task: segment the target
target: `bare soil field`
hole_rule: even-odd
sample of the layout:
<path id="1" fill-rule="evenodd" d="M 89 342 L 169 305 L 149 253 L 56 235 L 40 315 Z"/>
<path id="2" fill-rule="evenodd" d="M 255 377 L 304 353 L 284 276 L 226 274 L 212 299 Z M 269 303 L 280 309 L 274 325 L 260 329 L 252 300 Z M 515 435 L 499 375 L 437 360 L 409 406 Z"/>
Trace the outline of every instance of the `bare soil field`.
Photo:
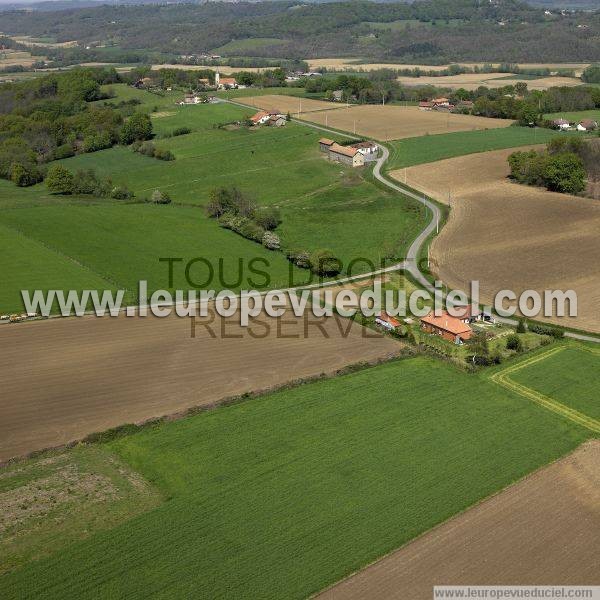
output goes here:
<path id="1" fill-rule="evenodd" d="M 317 112 L 299 118 L 337 129 L 351 132 L 367 137 L 385 141 L 389 140 L 455 132 L 499 128 L 506 127 L 512 124 L 511 120 L 495 119 L 463 115 L 420 110 L 415 106 L 408 106 L 352 105 L 348 108 Z"/>
<path id="2" fill-rule="evenodd" d="M 193 338 L 190 318 L 165 317 L 69 318 L 0 326 L 0 362 L 5 368 L 0 405 L 0 461 L 47 447 L 60 445 L 92 433 L 120 425 L 178 412 L 194 406 L 209 405 L 226 397 L 269 388 L 296 379 L 332 372 L 352 363 L 377 360 L 395 353 L 402 347 L 396 342 L 341 318 L 319 319 L 311 315 L 306 322 L 289 314 L 280 320 L 266 318 L 243 329 L 233 319 L 199 319 Z"/>
<path id="3" fill-rule="evenodd" d="M 455 89 L 463 88 L 467 90 L 474 90 L 482 86 L 490 88 L 497 88 L 516 84 L 521 81 L 516 74 L 513 79 L 505 79 L 511 74 L 501 73 L 490 73 L 486 74 L 465 74 L 453 76 L 431 77 L 422 77 L 418 78 L 402 76 L 396 79 L 405 86 L 427 85 Z M 551 87 L 566 86 L 571 87 L 583 84 L 580 79 L 554 76 L 524 81 L 530 90 L 545 90 Z"/>
<path id="4" fill-rule="evenodd" d="M 525 290 L 534 289 L 541 293 L 548 289 L 575 290 L 578 296 L 578 316 L 571 318 L 547 317 L 548 321 L 600 333 L 600 246 L 597 233 L 600 227 L 600 204 L 594 200 L 550 192 L 543 189 L 516 184 L 507 179 L 509 171 L 507 158 L 513 149 L 463 156 L 407 169 L 407 183 L 453 208 L 449 220 L 430 248 L 434 271 L 451 287 L 468 290 L 470 280 L 480 280 L 482 301 L 491 302 L 498 291 L 508 288 L 518 294 Z M 391 174 L 401 181 L 404 177 L 404 169 Z"/>
<path id="5" fill-rule="evenodd" d="M 600 441 L 594 440 L 583 445 L 571 455 L 535 473 L 464 513 L 454 518 L 319 595 L 319 600 L 384 600 L 431 600 L 434 585 L 598 585 L 600 581 L 596 559 L 600 552 L 600 538 L 597 534 L 600 524 Z"/>
<path id="6" fill-rule="evenodd" d="M 271 111 L 276 110 L 285 114 L 288 112 L 297 117 L 303 113 L 327 110 L 334 110 L 339 108 L 339 104 L 327 101 L 316 100 L 285 95 L 275 95 L 253 96 L 239 98 L 239 102 L 261 109 Z"/>

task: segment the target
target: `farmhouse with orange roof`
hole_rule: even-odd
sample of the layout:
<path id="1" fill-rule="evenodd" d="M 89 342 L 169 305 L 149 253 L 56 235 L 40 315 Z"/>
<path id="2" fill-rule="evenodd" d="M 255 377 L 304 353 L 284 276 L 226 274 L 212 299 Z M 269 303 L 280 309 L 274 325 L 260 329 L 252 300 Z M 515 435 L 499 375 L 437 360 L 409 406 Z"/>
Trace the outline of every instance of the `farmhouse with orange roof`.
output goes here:
<path id="1" fill-rule="evenodd" d="M 457 318 L 453 317 L 446 311 L 442 311 L 438 317 L 432 310 L 430 313 L 421 319 L 421 329 L 426 333 L 437 335 L 451 342 L 459 344 L 470 339 L 472 335 L 472 328 L 466 323 Z"/>

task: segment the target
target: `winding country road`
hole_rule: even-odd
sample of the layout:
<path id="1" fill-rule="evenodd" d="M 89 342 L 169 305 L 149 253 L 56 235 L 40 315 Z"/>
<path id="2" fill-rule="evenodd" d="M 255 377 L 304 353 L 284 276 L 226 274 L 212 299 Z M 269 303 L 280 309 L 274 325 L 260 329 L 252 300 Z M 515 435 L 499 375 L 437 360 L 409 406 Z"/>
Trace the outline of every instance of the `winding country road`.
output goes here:
<path id="1" fill-rule="evenodd" d="M 380 182 L 392 190 L 416 200 L 428 209 L 432 216 L 430 221 L 414 240 L 408 250 L 405 260 L 392 266 L 356 276 L 336 280 L 330 284 L 321 284 L 321 286 L 328 285 L 337 285 L 390 272 L 403 270 L 409 274 L 418 284 L 431 293 L 433 297 L 444 298 L 443 292 L 432 284 L 422 272 L 419 265 L 419 257 L 423 246 L 431 235 L 438 229 L 442 216 L 440 208 L 433 202 L 424 196 L 416 193 L 409 189 L 391 181 L 380 172 L 389 158 L 389 149 L 380 142 L 377 142 L 382 152 L 373 169 L 373 175 Z M 335 136 L 343 136 L 349 138 L 357 137 L 305 121 L 295 120 L 296 124 L 309 127 L 323 131 Z M 587 342 L 600 343 L 600 338 L 579 333 L 566 331 L 565 337 Z M 496 320 L 509 325 L 518 325 L 516 320 L 496 316 Z M 228 101 L 246 108 L 251 108 L 243 103 Z"/>

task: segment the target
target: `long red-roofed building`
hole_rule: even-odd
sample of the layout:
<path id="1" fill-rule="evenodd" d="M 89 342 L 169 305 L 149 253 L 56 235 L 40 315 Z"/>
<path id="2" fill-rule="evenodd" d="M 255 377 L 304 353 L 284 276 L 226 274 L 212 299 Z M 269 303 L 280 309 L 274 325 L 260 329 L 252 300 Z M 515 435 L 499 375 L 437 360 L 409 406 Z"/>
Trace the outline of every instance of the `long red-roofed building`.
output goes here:
<path id="1" fill-rule="evenodd" d="M 438 317 L 432 310 L 430 313 L 421 319 L 421 328 L 424 332 L 437 335 L 449 341 L 457 343 L 461 343 L 470 339 L 472 335 L 472 328 L 466 323 L 457 318 L 453 317 L 446 311 L 442 311 Z"/>

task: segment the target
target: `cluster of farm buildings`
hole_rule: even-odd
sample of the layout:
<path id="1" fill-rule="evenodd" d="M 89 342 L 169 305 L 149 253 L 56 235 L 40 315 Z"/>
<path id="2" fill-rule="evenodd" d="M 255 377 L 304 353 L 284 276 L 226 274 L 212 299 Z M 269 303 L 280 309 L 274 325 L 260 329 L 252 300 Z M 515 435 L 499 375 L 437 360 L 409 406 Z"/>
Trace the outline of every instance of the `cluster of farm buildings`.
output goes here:
<path id="1" fill-rule="evenodd" d="M 364 141 L 356 142 L 346 146 L 339 144 L 333 140 L 326 138 L 319 139 L 319 147 L 321 151 L 325 153 L 330 161 L 337 162 L 354 167 L 363 167 L 365 163 L 376 159 L 378 154 L 379 147 L 373 141 Z"/>
<path id="2" fill-rule="evenodd" d="M 457 103 L 456 105 L 451 103 L 448 98 L 440 97 L 441 98 L 436 98 L 426 101 L 421 101 L 419 104 L 419 109 L 427 111 L 450 112 L 458 112 L 469 111 L 474 108 L 474 103 L 468 100 L 464 100 Z"/>
<path id="3" fill-rule="evenodd" d="M 572 130 L 576 130 L 581 132 L 596 131 L 599 127 L 598 122 L 591 119 L 585 119 L 578 122 L 571 122 L 566 119 L 560 118 L 552 121 L 552 125 L 557 129 L 565 131 Z"/>
<path id="4" fill-rule="evenodd" d="M 287 118 L 281 111 L 275 110 L 270 111 L 259 111 L 249 119 L 253 126 L 258 126 L 262 125 L 279 127 L 287 125 Z"/>
<path id="5" fill-rule="evenodd" d="M 247 87 L 239 83 L 235 77 L 222 77 L 218 71 L 215 74 L 214 84 L 208 78 L 198 78 L 198 90 L 194 92 L 190 91 L 179 104 L 196 104 L 210 102 L 211 98 L 200 95 L 200 92 L 213 91 L 222 91 L 232 89 L 241 89 Z M 155 81 L 150 77 L 144 77 L 133 83 L 133 87 L 140 89 L 145 89 L 150 90 L 156 87 Z M 171 91 L 171 87 L 167 87 L 165 91 Z"/>
<path id="6" fill-rule="evenodd" d="M 470 325 L 475 322 L 493 322 L 492 316 L 471 306 L 455 307 L 453 312 L 459 316 L 451 316 L 448 311 L 441 311 L 437 314 L 433 311 L 420 319 L 420 328 L 425 333 L 438 336 L 450 342 L 461 345 L 472 337 L 473 331 Z M 376 324 L 389 331 L 398 331 L 402 325 L 400 321 L 383 310 L 375 320 Z"/>

